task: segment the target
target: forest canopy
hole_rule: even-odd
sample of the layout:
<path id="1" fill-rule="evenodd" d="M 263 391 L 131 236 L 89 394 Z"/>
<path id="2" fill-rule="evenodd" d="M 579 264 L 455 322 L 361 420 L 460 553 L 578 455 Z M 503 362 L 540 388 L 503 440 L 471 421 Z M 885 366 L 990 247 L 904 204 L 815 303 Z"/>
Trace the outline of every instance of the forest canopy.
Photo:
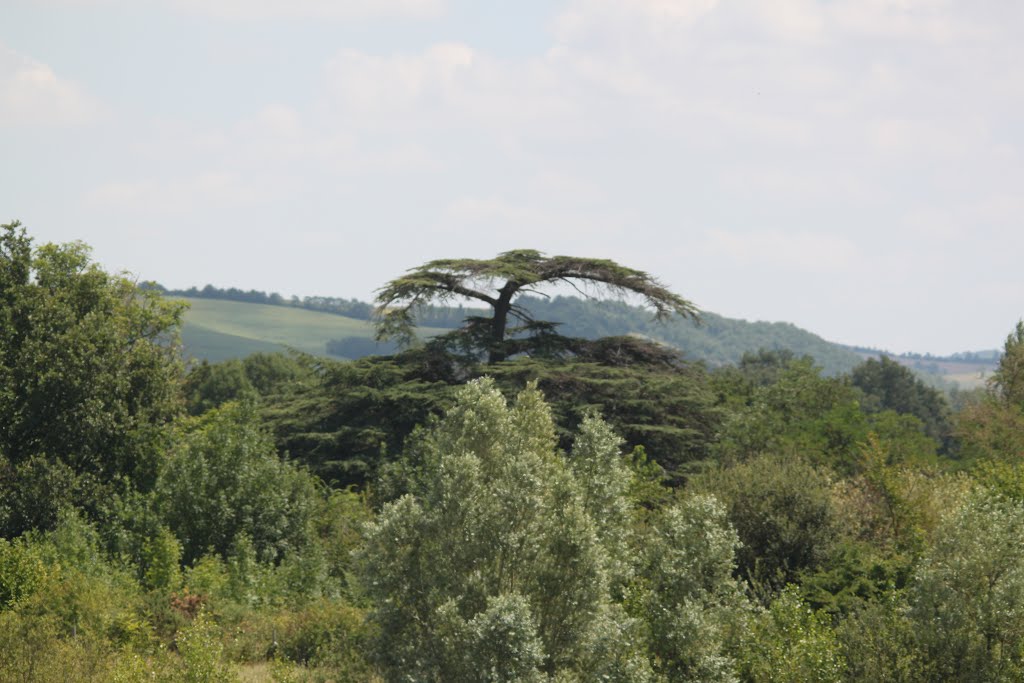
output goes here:
<path id="1" fill-rule="evenodd" d="M 183 307 L 155 289 L 97 267 L 84 244 L 36 245 L 19 224 L 10 223 L 0 235 L 0 680 L 37 681 L 577 681 L 1010 682 L 1024 677 L 1024 390 L 1024 322 L 1012 329 L 991 384 L 952 403 L 891 359 L 869 360 L 849 373 L 827 374 L 809 358 L 781 349 L 752 350 L 734 364 L 708 368 L 650 340 L 617 336 L 590 339 L 565 353 L 525 353 L 505 344 L 503 358 L 428 343 L 388 355 L 342 362 L 296 354 L 259 354 L 222 363 L 185 362 L 177 342 Z M 511 270 L 489 275 L 501 286 L 547 257 L 513 251 Z"/>

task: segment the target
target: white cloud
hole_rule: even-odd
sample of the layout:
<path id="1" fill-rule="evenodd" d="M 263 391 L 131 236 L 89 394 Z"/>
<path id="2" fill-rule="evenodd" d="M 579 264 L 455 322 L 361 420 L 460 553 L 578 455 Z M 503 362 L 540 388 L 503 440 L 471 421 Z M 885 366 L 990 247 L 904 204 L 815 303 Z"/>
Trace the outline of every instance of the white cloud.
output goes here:
<path id="1" fill-rule="evenodd" d="M 984 122 L 980 120 L 958 120 L 945 117 L 932 116 L 927 118 L 884 118 L 869 123 L 868 142 L 882 154 L 902 154 L 916 159 L 935 158 L 956 159 L 968 156 L 992 144 Z"/>
<path id="2" fill-rule="evenodd" d="M 262 202 L 268 202 L 280 197 L 282 188 L 256 187 L 236 173 L 220 171 L 209 171 L 189 177 L 160 180 L 118 181 L 105 183 L 88 193 L 85 203 L 91 208 L 122 213 L 197 215 L 211 207 L 236 207 Z"/>
<path id="3" fill-rule="evenodd" d="M 586 115 L 587 99 L 565 75 L 555 56 L 514 62 L 503 61 L 463 43 L 438 43 L 419 53 L 378 55 L 355 50 L 343 50 L 328 62 L 325 71 L 327 97 L 341 124 L 364 132 L 381 131 L 390 136 L 419 135 L 432 142 L 444 135 L 487 135 L 487 143 L 503 146 L 505 153 L 515 154 L 524 138 L 579 138 L 592 130 L 592 119 Z"/>
<path id="4" fill-rule="evenodd" d="M 304 18 L 346 20 L 373 17 L 417 17 L 434 16 L 443 10 L 444 0 L 169 0 L 173 6 L 189 12 L 229 19 L 259 20 Z"/>
<path id="5" fill-rule="evenodd" d="M 947 44 L 964 40 L 984 40 L 992 36 L 997 28 L 975 19 L 976 14 L 967 8 L 967 3 L 955 3 L 950 0 L 837 0 L 826 5 L 827 20 L 836 30 L 897 40 L 913 40 L 936 44 Z M 978 0 L 969 4 L 980 8 L 985 4 L 985 0 Z"/>
<path id="6" fill-rule="evenodd" d="M 591 206 L 600 200 L 603 196 L 600 188 L 597 184 L 582 177 L 580 173 L 571 173 L 549 169 L 543 169 L 527 182 L 527 187 L 530 194 L 559 205 Z"/>
<path id="7" fill-rule="evenodd" d="M 380 17 L 401 17 L 418 18 L 435 16 L 443 11 L 446 0 L 157 0 L 151 4 L 161 4 L 185 13 L 230 20 L 269 20 L 292 19 L 353 20 Z M 52 4 L 61 5 L 135 8 L 139 3 L 135 0 L 44 0 Z"/>
<path id="8" fill-rule="evenodd" d="M 514 200 L 498 195 L 485 196 L 466 196 L 455 199 L 446 208 L 440 218 L 436 231 L 456 237 L 462 242 L 476 246 L 476 253 L 496 252 L 526 247 L 537 248 L 550 253 L 571 253 L 600 256 L 602 251 L 594 252 L 594 244 L 633 243 L 632 234 L 628 227 L 636 224 L 636 220 L 628 217 L 623 210 L 601 211 L 590 208 L 560 206 L 543 198 Z"/>
<path id="9" fill-rule="evenodd" d="M 61 78 L 48 66 L 0 45 L 0 125 L 21 126 L 66 126 L 92 123 L 100 119 L 105 113 L 102 104 L 74 83 Z"/>
<path id="10" fill-rule="evenodd" d="M 853 272 L 862 266 L 860 248 L 852 241 L 843 235 L 802 230 L 770 230 L 739 232 L 718 229 L 707 231 L 704 236 L 706 249 L 716 257 L 729 259 L 741 267 L 766 268 L 782 272 L 796 270 L 807 273 L 835 273 L 839 271 Z"/>
<path id="11" fill-rule="evenodd" d="M 773 202 L 788 205 L 807 204 L 813 202 L 835 206 L 865 202 L 871 198 L 871 183 L 856 173 L 844 168 L 843 164 L 835 162 L 820 166 L 784 164 L 776 160 L 769 159 L 758 162 L 738 162 L 727 166 L 720 170 L 717 178 L 726 195 L 760 203 Z"/>
<path id="12" fill-rule="evenodd" d="M 827 24 L 822 5 L 815 0 L 776 0 L 772 3 L 748 2 L 743 6 L 754 14 L 761 24 L 771 32 L 783 39 L 801 42 L 815 42 L 820 43 L 823 39 Z"/>
<path id="13" fill-rule="evenodd" d="M 204 213 L 212 209 L 251 209 L 288 201 L 297 202 L 305 192 L 331 192 L 374 177 L 438 171 L 440 163 L 430 150 L 413 141 L 387 140 L 373 146 L 326 116 L 313 115 L 283 104 L 271 104 L 230 125 L 217 127 L 161 121 L 153 123 L 131 148 L 142 171 L 129 178 L 122 176 L 104 181 L 83 194 L 84 206 L 109 212 L 135 215 L 160 212 L 175 215 Z"/>
<path id="14" fill-rule="evenodd" d="M 386 112 L 408 111 L 421 106 L 442 103 L 457 95 L 461 81 L 473 78 L 475 52 L 464 44 L 446 43 L 432 46 L 425 53 L 414 55 L 377 56 L 354 50 L 344 50 L 327 64 L 328 77 L 345 114 L 376 114 Z"/>
<path id="15" fill-rule="evenodd" d="M 583 39 L 593 39 L 597 36 L 614 43 L 615 28 L 640 28 L 653 33 L 664 34 L 693 26 L 713 13 L 720 5 L 719 0 L 634 0 L 628 3 L 615 0 L 572 0 L 564 10 L 559 13 L 552 24 L 556 37 L 560 42 L 573 43 Z"/>

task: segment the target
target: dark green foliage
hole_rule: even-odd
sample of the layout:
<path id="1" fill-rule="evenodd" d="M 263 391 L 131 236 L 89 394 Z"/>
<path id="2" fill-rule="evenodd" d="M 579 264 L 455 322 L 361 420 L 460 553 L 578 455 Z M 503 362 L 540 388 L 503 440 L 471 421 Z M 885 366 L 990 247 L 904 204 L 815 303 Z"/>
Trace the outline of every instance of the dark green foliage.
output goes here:
<path id="1" fill-rule="evenodd" d="M 765 387 L 776 383 L 785 371 L 793 362 L 798 360 L 805 364 L 809 362 L 814 363 L 814 359 L 806 354 L 798 359 L 793 351 L 786 349 L 767 350 L 762 348 L 755 352 L 744 353 L 736 367 L 745 382 L 751 387 Z"/>
<path id="2" fill-rule="evenodd" d="M 344 590 L 348 591 L 354 567 L 352 555 L 363 542 L 363 529 L 374 518 L 365 494 L 346 490 L 331 492 L 312 520 L 312 532 L 316 546 L 323 552 L 325 562 L 330 578 Z"/>
<path id="3" fill-rule="evenodd" d="M 1014 330 L 1007 338 L 997 371 L 993 375 L 986 394 L 967 404 L 957 417 L 957 430 L 963 454 L 967 460 L 1002 460 L 1019 461 L 1024 454 L 1024 321 L 1018 322 Z"/>
<path id="4" fill-rule="evenodd" d="M 725 462 L 741 461 L 759 454 L 794 454 L 833 469 L 842 474 L 850 474 L 859 470 L 862 447 L 873 435 L 880 439 L 893 461 L 933 462 L 938 444 L 924 433 L 920 421 L 912 415 L 899 415 L 889 410 L 870 414 L 861 408 L 863 393 L 843 377 L 824 377 L 808 358 L 789 361 L 781 371 L 775 367 L 766 372 L 763 366 L 757 365 L 751 379 L 745 376 L 743 370 L 725 368 L 713 372 L 712 385 L 729 414 L 714 451 Z"/>
<path id="5" fill-rule="evenodd" d="M 219 288 L 207 283 L 201 290 L 194 286 L 186 290 L 168 290 L 156 282 L 145 283 L 146 289 L 152 289 L 173 297 L 197 298 L 225 300 L 272 305 L 283 305 L 286 301 L 279 293 L 268 294 L 262 291 L 254 290 L 245 291 L 234 287 L 225 289 Z"/>
<path id="6" fill-rule="evenodd" d="M 313 478 L 293 464 L 279 458 L 270 439 L 259 427 L 252 409 L 238 404 L 228 404 L 188 423 L 161 470 L 156 488 L 158 509 L 162 518 L 183 544 L 183 561 L 192 562 L 209 549 L 226 556 L 243 535 L 251 542 L 258 558 L 263 561 L 278 561 L 289 551 L 303 547 L 309 539 L 309 523 L 320 502 L 320 493 Z"/>
<path id="7" fill-rule="evenodd" d="M 249 356 L 242 360 L 243 369 L 253 388 L 259 395 L 264 396 L 285 391 L 297 383 L 301 383 L 311 378 L 312 374 L 312 359 L 297 354 L 273 353 L 257 353 Z"/>
<path id="8" fill-rule="evenodd" d="M 399 350 L 398 345 L 392 342 L 383 342 L 363 337 L 348 337 L 340 339 L 334 339 L 327 342 L 326 351 L 328 355 L 350 359 L 356 359 L 368 356 L 379 355 L 390 355 L 395 353 Z"/>
<path id="9" fill-rule="evenodd" d="M 18 223 L 0 226 L 0 451 L 15 468 L 37 456 L 66 465 L 77 474 L 90 474 L 106 479 L 125 474 L 142 486 L 152 486 L 163 426 L 180 411 L 179 384 L 182 370 L 175 339 L 183 308 L 121 276 L 111 276 L 89 261 L 89 250 L 84 244 L 46 245 L 35 249 Z"/>
<path id="10" fill-rule="evenodd" d="M 197 415 L 230 401 L 240 401 L 253 400 L 274 394 L 282 394 L 314 381 L 315 363 L 311 358 L 295 354 L 273 353 L 254 353 L 241 360 L 235 359 L 213 364 L 204 361 L 191 369 L 186 379 L 184 390 L 190 414 Z"/>
<path id="11" fill-rule="evenodd" d="M 869 359 L 851 372 L 851 383 L 863 391 L 865 396 L 862 406 L 869 412 L 888 410 L 917 417 L 921 422 L 925 434 L 946 446 L 950 443 L 952 428 L 950 410 L 942 393 L 926 385 L 904 366 L 882 355 L 879 360 Z"/>
<path id="12" fill-rule="evenodd" d="M 957 430 L 960 443 L 960 450 L 965 461 L 1007 460 L 1018 463 L 1024 455 L 1024 408 L 996 400 L 990 396 L 978 403 L 967 407 L 957 415 Z"/>
<path id="13" fill-rule="evenodd" d="M 353 484 L 363 485 L 388 455 L 400 452 L 402 444 L 415 427 L 447 405 L 451 390 L 448 382 L 429 378 L 446 372 L 437 373 L 423 352 L 410 352 L 395 358 L 369 358 L 347 363 L 322 362 L 315 369 L 316 382 L 307 388 L 277 397 L 261 409 L 261 416 L 274 435 L 280 451 L 289 453 L 291 458 L 303 463 L 330 485 L 344 487 Z"/>
<path id="14" fill-rule="evenodd" d="M 242 361 L 232 359 L 215 364 L 211 364 L 205 361 L 191 370 L 186 380 L 185 387 L 189 413 L 193 415 L 200 415 L 229 401 L 243 401 L 256 399 L 257 393 L 246 373 Z"/>
<path id="15" fill-rule="evenodd" d="M 1019 321 L 1013 330 L 1008 336 L 1004 345 L 1004 350 L 999 362 L 999 366 L 992 378 L 992 386 L 1000 398 L 1006 403 L 1024 407 L 1024 321 Z"/>
<path id="16" fill-rule="evenodd" d="M 42 456 L 35 456 L 14 466 L 0 455 L 0 536 L 13 537 L 32 529 L 48 530 L 54 528 L 62 510 L 77 507 L 94 507 L 103 497 L 105 486 L 92 474 L 77 474 L 64 462 L 52 461 Z"/>
<path id="17" fill-rule="evenodd" d="M 574 431 L 588 411 L 596 411 L 624 440 L 628 449 L 643 445 L 648 457 L 659 464 L 674 480 L 681 481 L 687 473 L 698 470 L 706 461 L 722 416 L 713 404 L 713 398 L 707 387 L 707 376 L 702 366 L 682 363 L 677 358 L 670 364 L 631 363 L 614 364 L 591 361 L 548 362 L 525 359 L 488 367 L 488 372 L 509 395 L 535 380 L 550 404 L 558 426 L 563 448 L 568 448 L 567 435 Z M 607 354 L 602 359 L 615 355 L 622 359 L 630 358 L 628 350 L 621 354 Z M 630 343 L 629 350 L 638 348 Z"/>
<path id="18" fill-rule="evenodd" d="M 469 379 L 484 374 L 494 377 L 507 396 L 514 395 L 535 380 L 552 406 L 562 448 L 569 449 L 570 437 L 587 413 L 596 410 L 624 438 L 628 447 L 643 445 L 648 455 L 677 480 L 706 461 L 721 417 L 707 388 L 707 376 L 702 366 L 683 362 L 669 349 L 633 338 L 614 338 L 581 344 L 579 355 L 566 360 L 523 358 L 483 367 L 468 366 L 432 344 L 390 357 L 368 358 L 348 363 L 324 362 L 317 367 L 318 383 L 268 402 L 261 410 L 281 449 L 308 466 L 333 486 L 363 485 L 377 468 L 397 454 L 414 427 L 449 406 L 453 388 Z"/>
<path id="19" fill-rule="evenodd" d="M 815 569 L 828 559 L 837 533 L 836 521 L 830 493 L 831 482 L 828 474 L 798 458 L 761 456 L 733 466 L 701 474 L 690 481 L 693 490 L 712 494 L 725 504 L 729 520 L 735 527 L 741 543 L 737 555 L 738 573 L 766 595 L 796 581 L 803 572 Z"/>
<path id="20" fill-rule="evenodd" d="M 815 609 L 823 610 L 832 615 L 847 615 L 865 608 L 866 604 L 883 600 L 895 589 L 903 589 L 910 578 L 913 558 L 906 554 L 886 552 L 867 544 L 842 539 L 831 548 L 826 559 L 813 570 L 804 572 L 800 578 L 800 592 L 804 600 Z"/>
<path id="21" fill-rule="evenodd" d="M 337 297 L 313 296 L 307 296 L 298 301 L 294 296 L 287 304 L 311 310 L 331 313 L 368 321 L 373 315 L 373 308 L 371 304 L 352 299 L 345 299 Z"/>
<path id="22" fill-rule="evenodd" d="M 778 383 L 782 380 L 791 366 L 811 369 L 815 367 L 813 358 L 807 356 L 797 359 L 792 351 L 760 349 L 756 352 L 745 352 L 736 365 L 728 365 L 714 369 L 710 376 L 710 386 L 716 397 L 716 401 L 730 412 L 738 413 L 752 406 L 758 392 Z"/>
<path id="23" fill-rule="evenodd" d="M 157 510 L 154 502 L 155 494 L 151 491 L 143 493 L 130 486 L 110 487 L 105 498 L 100 502 L 94 515 L 103 548 L 108 554 L 134 566 L 137 578 L 142 580 L 150 569 L 150 546 L 154 538 L 168 530 Z"/>
<path id="24" fill-rule="evenodd" d="M 799 452 L 805 455 L 836 456 L 850 460 L 849 447 L 856 439 L 848 423 L 848 419 L 860 420 L 858 392 L 841 379 L 822 377 L 809 358 L 788 361 L 783 369 L 773 368 L 769 375 L 759 371 L 749 379 L 740 371 L 725 368 L 715 372 L 713 383 L 731 414 L 725 425 L 718 450 L 724 460 L 742 460 L 761 453 Z"/>

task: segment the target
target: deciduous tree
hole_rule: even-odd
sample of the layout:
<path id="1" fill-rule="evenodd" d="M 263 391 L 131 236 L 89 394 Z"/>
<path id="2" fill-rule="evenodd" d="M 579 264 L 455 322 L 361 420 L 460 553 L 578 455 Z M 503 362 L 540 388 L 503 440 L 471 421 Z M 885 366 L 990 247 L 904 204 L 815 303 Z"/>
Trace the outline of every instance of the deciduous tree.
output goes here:
<path id="1" fill-rule="evenodd" d="M 144 489 L 152 486 L 167 424 L 181 412 L 180 384 L 183 370 L 176 338 L 184 305 L 164 300 L 158 292 L 142 288 L 126 276 L 110 274 L 91 261 L 89 249 L 82 243 L 36 246 L 17 221 L 0 226 L 0 529 L 11 535 L 52 518 L 57 502 L 86 505 L 104 498 L 101 487 L 121 477 Z M 19 493 L 14 482 L 52 482 L 65 481 L 67 486 L 45 488 L 28 508 L 10 497 Z M 12 509 L 7 521 L 3 520 L 5 501 Z"/>
<path id="2" fill-rule="evenodd" d="M 375 606 L 374 620 L 380 629 L 379 656 L 389 680 L 458 681 L 544 680 L 557 672 L 584 680 L 649 680 L 652 672 L 637 641 L 638 624 L 611 601 L 610 586 L 625 557 L 611 558 L 627 530 L 611 516 L 603 525 L 590 512 L 598 504 L 622 512 L 622 487 L 611 478 L 624 473 L 616 462 L 618 442 L 597 419 L 586 422 L 570 465 L 558 452 L 550 413 L 536 389 L 527 389 L 511 407 L 490 380 L 478 380 L 464 387 L 443 419 L 409 446 L 407 494 L 386 505 L 369 532 L 362 558 L 362 577 Z"/>

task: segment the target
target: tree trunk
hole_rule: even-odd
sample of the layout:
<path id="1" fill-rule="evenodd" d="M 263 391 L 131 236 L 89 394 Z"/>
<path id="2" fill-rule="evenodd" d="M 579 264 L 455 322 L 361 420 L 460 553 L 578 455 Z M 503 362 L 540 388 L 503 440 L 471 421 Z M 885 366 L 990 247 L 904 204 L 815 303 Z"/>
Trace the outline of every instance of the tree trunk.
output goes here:
<path id="1" fill-rule="evenodd" d="M 499 296 L 495 305 L 491 325 L 491 331 L 488 352 L 488 364 L 492 364 L 506 360 L 507 352 L 505 341 L 508 319 L 508 314 L 511 308 L 511 300 L 519 288 L 519 284 L 513 281 L 508 281 L 499 291 Z"/>

